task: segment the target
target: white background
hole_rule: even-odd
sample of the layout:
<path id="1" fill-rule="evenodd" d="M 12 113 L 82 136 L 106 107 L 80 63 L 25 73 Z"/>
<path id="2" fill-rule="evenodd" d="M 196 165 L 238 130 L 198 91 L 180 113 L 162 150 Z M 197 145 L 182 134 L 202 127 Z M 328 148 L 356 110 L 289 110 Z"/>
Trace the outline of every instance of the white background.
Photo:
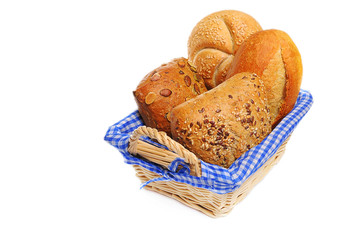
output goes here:
<path id="1" fill-rule="evenodd" d="M 0 1 L 0 239 L 330 239 L 360 239 L 361 211 L 360 182 L 360 105 L 360 16 L 357 1 L 219 1 L 88 1 Z M 103 140 L 107 128 L 137 108 L 131 94 L 141 79 L 154 68 L 176 57 L 187 56 L 187 39 L 192 29 L 200 19 L 213 12 L 226 9 L 236 9 L 252 15 L 264 29 L 274 28 L 286 31 L 293 39 L 302 54 L 304 70 L 302 88 L 310 90 L 314 97 L 314 105 L 292 135 L 282 160 L 250 194 L 226 217 L 212 219 L 176 201 L 146 190 L 139 190 L 140 183 L 131 166 L 124 163 L 120 153 Z"/>

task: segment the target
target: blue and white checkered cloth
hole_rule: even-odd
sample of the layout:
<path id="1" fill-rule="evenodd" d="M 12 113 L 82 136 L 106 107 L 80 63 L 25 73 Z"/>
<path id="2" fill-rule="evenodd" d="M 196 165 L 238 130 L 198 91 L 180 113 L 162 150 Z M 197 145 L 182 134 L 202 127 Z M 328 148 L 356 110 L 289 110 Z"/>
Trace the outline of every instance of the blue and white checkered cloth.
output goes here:
<path id="1" fill-rule="evenodd" d="M 313 102 L 313 96 L 307 91 L 301 90 L 294 108 L 260 144 L 254 147 L 245 153 L 232 164 L 228 169 L 201 161 L 202 174 L 201 178 L 189 175 L 189 168 L 184 164 L 184 160 L 179 158 L 171 163 L 168 170 L 158 165 L 132 155 L 127 150 L 129 139 L 133 131 L 139 127 L 144 125 L 138 111 L 133 112 L 122 120 L 109 127 L 104 139 L 119 150 L 125 158 L 125 163 L 134 165 L 138 165 L 162 176 L 162 177 L 148 181 L 143 186 L 153 181 L 176 181 L 192 185 L 193 186 L 203 188 L 218 194 L 223 194 L 232 192 L 238 188 L 270 158 L 275 154 L 278 149 L 290 135 L 301 120 L 309 110 Z M 145 139 L 153 144 L 159 146 L 159 144 L 151 141 L 150 139 Z M 179 164 L 183 166 L 180 171 L 176 171 Z"/>

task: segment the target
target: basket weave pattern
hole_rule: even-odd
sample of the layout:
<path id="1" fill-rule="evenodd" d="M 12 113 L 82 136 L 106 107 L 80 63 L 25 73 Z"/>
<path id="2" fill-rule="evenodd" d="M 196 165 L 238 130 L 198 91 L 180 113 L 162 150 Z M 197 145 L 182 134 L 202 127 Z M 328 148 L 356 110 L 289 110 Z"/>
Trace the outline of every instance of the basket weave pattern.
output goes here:
<path id="1" fill-rule="evenodd" d="M 245 153 L 239 158 L 227 169 L 199 160 L 195 155 L 187 150 L 181 145 L 163 133 L 145 126 L 138 112 L 136 111 L 109 127 L 104 139 L 120 151 L 124 158 L 125 163 L 133 165 L 138 176 L 146 189 L 152 190 L 175 199 L 212 217 L 223 216 L 230 212 L 233 207 L 245 197 L 256 184 L 262 180 L 272 167 L 279 161 L 285 150 L 285 146 L 293 131 L 312 106 L 314 97 L 307 91 L 301 90 L 294 108 L 273 130 L 261 143 Z"/>
<path id="2" fill-rule="evenodd" d="M 253 174 L 238 188 L 234 191 L 226 194 L 218 194 L 206 189 L 195 187 L 188 184 L 175 181 L 158 181 L 152 182 L 145 186 L 146 189 L 151 190 L 172 198 L 211 217 L 218 217 L 226 215 L 231 211 L 236 204 L 243 200 L 255 185 L 261 181 L 274 165 L 278 163 L 285 150 L 287 139 L 273 156 L 260 168 Z M 137 154 L 149 160 L 157 162 L 165 167 L 174 159 L 178 157 L 184 158 L 191 167 L 191 174 L 199 176 L 201 169 L 193 170 L 197 167 L 199 167 L 198 160 L 195 155 L 187 150 L 181 145 L 170 138 L 165 133 L 143 126 L 134 131 L 128 149 L 132 154 Z M 144 183 L 153 179 L 161 178 L 161 176 L 138 165 L 134 165 L 137 177 Z M 176 152 L 176 153 L 163 149 L 159 149 L 155 146 L 145 143 L 138 139 L 142 136 L 147 136 L 152 138 Z"/>

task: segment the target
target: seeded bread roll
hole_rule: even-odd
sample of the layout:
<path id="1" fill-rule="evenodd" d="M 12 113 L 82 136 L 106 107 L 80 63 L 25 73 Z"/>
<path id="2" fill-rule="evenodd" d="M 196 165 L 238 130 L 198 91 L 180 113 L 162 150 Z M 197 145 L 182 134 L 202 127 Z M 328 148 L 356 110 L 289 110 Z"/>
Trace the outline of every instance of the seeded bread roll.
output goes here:
<path id="1" fill-rule="evenodd" d="M 171 125 L 172 137 L 196 155 L 197 157 L 206 162 L 227 168 L 239 157 L 248 150 L 261 142 L 271 131 L 271 125 L 269 111 L 266 97 L 262 80 L 256 74 L 250 73 L 241 73 L 234 76 L 223 83 L 199 96 L 179 105 L 172 110 L 171 115 Z"/>
<path id="2" fill-rule="evenodd" d="M 271 120 L 274 127 L 292 110 L 299 94 L 302 77 L 302 63 L 300 54 L 296 46 L 288 34 L 282 31 L 273 29 L 258 32 L 252 35 L 241 44 L 235 56 L 234 60 L 228 73 L 227 78 L 241 72 L 249 71 L 255 73 L 262 78 L 266 89 L 267 96 L 270 106 Z"/>
<path id="3" fill-rule="evenodd" d="M 189 64 L 186 58 L 177 58 L 170 62 L 162 65 L 145 76 L 133 93 L 137 104 L 139 112 L 146 126 L 152 127 L 165 132 L 170 136 L 170 117 L 169 112 L 176 106 L 206 91 L 207 91 L 202 77 L 197 74 L 195 67 Z"/>
<path id="4" fill-rule="evenodd" d="M 225 10 L 210 14 L 201 20 L 194 28 L 188 40 L 188 53 L 189 59 L 195 66 L 204 79 L 207 88 L 210 89 L 216 86 L 224 81 L 235 53 L 240 45 L 247 37 L 256 32 L 262 30 L 261 26 L 259 24 L 254 18 L 247 14 L 236 10 Z"/>

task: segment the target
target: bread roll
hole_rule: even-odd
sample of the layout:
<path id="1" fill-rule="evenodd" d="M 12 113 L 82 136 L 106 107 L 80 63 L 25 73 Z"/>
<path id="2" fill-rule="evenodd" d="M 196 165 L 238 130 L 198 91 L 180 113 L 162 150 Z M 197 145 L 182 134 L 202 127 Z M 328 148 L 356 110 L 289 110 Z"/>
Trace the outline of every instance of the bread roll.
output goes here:
<path id="1" fill-rule="evenodd" d="M 171 113 L 171 127 L 172 137 L 192 152 L 199 158 L 206 162 L 227 168 L 239 157 L 248 150 L 262 141 L 271 131 L 271 126 L 266 97 L 263 84 L 259 77 L 255 74 L 251 73 L 241 73 L 234 76 L 211 90 L 175 107 Z"/>
<path id="2" fill-rule="evenodd" d="M 133 93 L 138 106 L 139 112 L 146 126 L 152 127 L 165 132 L 170 136 L 170 117 L 169 113 L 172 108 L 206 91 L 207 91 L 202 77 L 197 74 L 194 66 L 191 66 L 185 58 L 179 58 L 163 65 L 149 73 L 144 78 L 139 84 Z"/>
<path id="3" fill-rule="evenodd" d="M 300 54 L 296 46 L 288 34 L 281 30 L 270 30 L 260 31 L 252 35 L 241 45 L 236 54 L 231 67 L 228 73 L 227 78 L 231 77 L 238 73 L 248 71 L 256 73 L 263 80 L 270 106 L 270 110 L 273 127 L 275 127 L 283 117 L 287 115 L 293 108 L 298 96 L 302 79 L 302 63 Z"/>
<path id="4" fill-rule="evenodd" d="M 228 70 L 233 59 L 235 53 L 242 42 L 250 35 L 262 29 L 256 20 L 248 14 L 234 10 L 224 10 L 209 15 L 202 19 L 194 28 L 188 40 L 188 53 L 189 59 L 195 66 L 204 79 L 207 88 L 210 89 L 216 86 L 224 81 Z"/>

